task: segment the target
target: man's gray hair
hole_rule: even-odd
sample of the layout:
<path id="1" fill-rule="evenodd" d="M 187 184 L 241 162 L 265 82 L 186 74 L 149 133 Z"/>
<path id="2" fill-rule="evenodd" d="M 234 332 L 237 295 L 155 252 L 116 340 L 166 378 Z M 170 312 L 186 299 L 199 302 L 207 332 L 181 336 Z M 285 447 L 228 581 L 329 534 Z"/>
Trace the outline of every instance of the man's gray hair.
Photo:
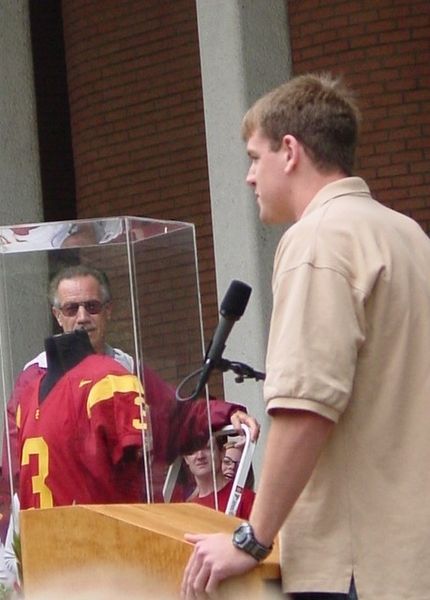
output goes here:
<path id="1" fill-rule="evenodd" d="M 51 279 L 48 291 L 48 298 L 51 305 L 59 309 L 59 303 L 57 293 L 60 282 L 67 279 L 73 279 L 79 277 L 85 277 L 90 276 L 94 278 L 100 285 L 103 303 L 107 303 L 111 301 L 112 297 L 110 285 L 107 275 L 101 270 L 85 265 L 76 265 L 63 268 Z"/>

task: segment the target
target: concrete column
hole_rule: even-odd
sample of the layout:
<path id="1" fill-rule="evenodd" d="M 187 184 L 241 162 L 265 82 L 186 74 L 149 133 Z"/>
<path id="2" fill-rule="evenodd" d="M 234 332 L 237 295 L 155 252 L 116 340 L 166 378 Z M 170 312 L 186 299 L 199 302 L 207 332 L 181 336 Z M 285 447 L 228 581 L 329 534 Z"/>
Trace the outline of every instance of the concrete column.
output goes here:
<path id="1" fill-rule="evenodd" d="M 0 154 L 0 224 L 10 224 L 43 220 L 40 178 L 32 62 L 28 2 L 24 0 L 2 0 L 0 7 L 0 137 L 2 150 Z"/>
<path id="2" fill-rule="evenodd" d="M 287 17 L 284 0 L 196 0 L 201 61 L 215 252 L 218 298 L 220 303 L 231 279 L 239 279 L 251 284 L 253 291 L 245 315 L 236 325 L 228 341 L 224 357 L 244 362 L 264 372 L 264 361 L 271 308 L 271 280 L 273 256 L 281 231 L 263 226 L 259 221 L 253 194 L 244 183 L 249 164 L 244 145 L 240 137 L 240 125 L 244 112 L 257 98 L 289 77 L 291 69 Z M 263 423 L 265 418 L 262 396 L 262 384 L 249 381 L 238 385 L 229 372 L 225 377 L 226 398 L 246 404 L 251 412 Z M 257 467 L 264 442 L 264 434 L 257 458 Z"/>
<path id="3" fill-rule="evenodd" d="M 37 222 L 43 219 L 36 117 L 30 33 L 28 0 L 1 0 L 0 6 L 0 225 Z M 0 396 L 7 396 L 17 369 L 31 358 L 28 354 L 31 341 L 38 340 L 41 346 L 46 329 L 47 319 L 41 316 L 47 311 L 45 305 L 40 308 L 35 300 L 39 294 L 39 290 L 33 289 L 31 295 L 23 291 L 23 277 L 15 258 L 2 254 L 0 249 L 0 381 L 1 385 Z M 29 257 L 22 254 L 22 260 L 27 272 L 46 271 L 46 257 Z M 37 284 L 43 287 L 43 295 L 45 295 L 46 279 Z"/>

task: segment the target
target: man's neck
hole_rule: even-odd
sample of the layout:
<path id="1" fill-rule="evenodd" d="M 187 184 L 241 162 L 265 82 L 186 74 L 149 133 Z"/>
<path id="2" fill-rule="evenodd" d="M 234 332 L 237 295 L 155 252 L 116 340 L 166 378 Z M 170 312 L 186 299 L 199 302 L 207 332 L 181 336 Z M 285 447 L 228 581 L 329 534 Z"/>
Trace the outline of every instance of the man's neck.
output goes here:
<path id="1" fill-rule="evenodd" d="M 331 183 L 345 178 L 347 175 L 340 171 L 336 171 L 325 173 L 315 169 L 310 169 L 298 180 L 294 190 L 293 201 L 294 212 L 296 221 L 300 219 L 303 213 L 318 192 L 327 185 Z"/>

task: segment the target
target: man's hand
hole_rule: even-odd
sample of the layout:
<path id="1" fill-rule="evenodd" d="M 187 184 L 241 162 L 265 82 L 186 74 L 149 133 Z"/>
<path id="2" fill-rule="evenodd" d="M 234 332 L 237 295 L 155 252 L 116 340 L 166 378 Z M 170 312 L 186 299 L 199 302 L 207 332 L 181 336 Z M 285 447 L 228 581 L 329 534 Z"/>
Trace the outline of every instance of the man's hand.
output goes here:
<path id="1" fill-rule="evenodd" d="M 219 583 L 229 577 L 246 573 L 258 564 L 256 560 L 233 545 L 230 534 L 185 534 L 185 540 L 196 544 L 184 573 L 181 590 L 181 600 L 193 600 L 209 595 L 214 594 Z"/>
<path id="2" fill-rule="evenodd" d="M 248 426 L 250 430 L 250 435 L 252 441 L 256 442 L 259 436 L 260 430 L 260 425 L 253 415 L 249 415 L 243 411 L 238 410 L 232 414 L 230 419 L 232 424 L 239 434 L 243 433 L 241 429 L 241 425 L 242 423 Z"/>

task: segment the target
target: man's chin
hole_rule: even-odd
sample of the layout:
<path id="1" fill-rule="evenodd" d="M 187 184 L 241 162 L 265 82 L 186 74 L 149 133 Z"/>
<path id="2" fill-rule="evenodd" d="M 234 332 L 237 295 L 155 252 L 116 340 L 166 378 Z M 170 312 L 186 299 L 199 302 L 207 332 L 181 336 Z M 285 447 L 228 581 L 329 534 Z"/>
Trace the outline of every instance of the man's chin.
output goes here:
<path id="1" fill-rule="evenodd" d="M 269 211 L 267 211 L 263 205 L 259 203 L 259 218 L 262 223 L 266 225 L 270 225 L 274 223 L 273 219 L 273 215 L 271 215 Z"/>
<path id="2" fill-rule="evenodd" d="M 260 213 L 259 217 L 261 222 L 266 225 L 273 225 L 277 224 L 277 221 L 270 215 L 261 210 Z"/>

